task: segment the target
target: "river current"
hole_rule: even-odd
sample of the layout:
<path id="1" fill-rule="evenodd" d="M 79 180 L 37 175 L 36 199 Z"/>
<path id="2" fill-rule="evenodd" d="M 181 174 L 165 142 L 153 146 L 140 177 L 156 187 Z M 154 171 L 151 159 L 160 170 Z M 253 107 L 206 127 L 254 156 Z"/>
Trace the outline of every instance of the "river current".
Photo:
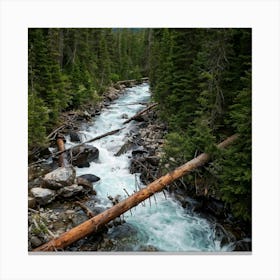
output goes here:
<path id="1" fill-rule="evenodd" d="M 215 232 L 214 228 L 209 221 L 185 209 L 168 194 L 156 193 L 156 200 L 153 197 L 129 211 L 123 215 L 124 220 L 134 229 L 134 233 L 132 245 L 127 244 L 123 247 L 118 248 L 119 252 L 128 250 L 137 251 L 141 250 L 141 248 L 149 246 L 155 248 L 159 251 L 174 252 L 195 252 L 208 251 L 212 252 L 231 251 L 230 245 L 221 246 L 221 242 L 215 239 Z M 130 131 L 136 128 L 133 121 L 126 125 L 124 129 L 117 134 L 103 138 L 90 144 L 99 149 L 99 160 L 96 162 L 91 162 L 90 167 L 84 168 L 76 168 L 77 176 L 84 174 L 94 174 L 102 179 L 95 186 L 100 207 L 111 207 L 112 204 L 108 197 L 121 196 L 121 200 L 126 198 L 128 194 L 132 194 L 136 189 L 145 187 L 140 181 L 139 174 L 130 174 L 129 170 L 131 155 L 131 150 L 119 157 L 113 156 L 126 141 Z M 93 138 L 109 131 L 123 127 L 123 113 L 130 117 L 146 106 L 138 104 L 149 101 L 151 95 L 148 84 L 146 83 L 125 90 L 125 93 L 107 107 L 102 110 L 100 115 L 95 117 L 93 125 L 80 132 L 83 136 L 83 141 Z M 109 235 L 114 235 L 114 228 L 109 230 Z M 67 146 L 75 145 L 67 139 Z"/>

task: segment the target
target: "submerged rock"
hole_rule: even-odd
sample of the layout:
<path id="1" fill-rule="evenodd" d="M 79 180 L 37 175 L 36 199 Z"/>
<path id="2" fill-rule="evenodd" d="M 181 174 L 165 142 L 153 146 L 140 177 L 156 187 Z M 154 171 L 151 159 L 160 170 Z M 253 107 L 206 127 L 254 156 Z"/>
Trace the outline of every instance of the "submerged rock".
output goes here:
<path id="1" fill-rule="evenodd" d="M 84 179 L 92 183 L 96 182 L 100 180 L 100 177 L 97 176 L 92 174 L 85 174 L 83 175 L 82 175 L 78 177 L 77 178 L 77 179 L 80 178 Z"/>
<path id="2" fill-rule="evenodd" d="M 70 139 L 70 141 L 73 142 L 81 142 L 81 140 L 79 134 L 76 132 L 71 132 L 69 133 Z"/>
<path id="3" fill-rule="evenodd" d="M 134 251 L 136 247 L 139 242 L 139 238 L 137 229 L 132 225 L 127 223 L 123 223 L 123 224 L 117 226 L 113 226 L 104 237 L 103 241 L 99 244 L 98 249 L 98 251 Z"/>
<path id="4" fill-rule="evenodd" d="M 85 167 L 89 167 L 91 162 L 99 158 L 99 151 L 96 147 L 86 144 L 83 145 L 72 149 L 72 156 L 73 156 L 72 160 L 72 164 L 80 168 Z"/>
<path id="5" fill-rule="evenodd" d="M 122 119 L 128 119 L 128 115 L 125 113 L 124 112 L 121 116 Z"/>
<path id="6" fill-rule="evenodd" d="M 39 188 L 34 188 L 30 191 L 34 197 L 37 203 L 41 205 L 45 205 L 49 203 L 55 199 L 56 195 L 55 191 L 46 188 L 42 188 L 38 187 Z"/>
<path id="7" fill-rule="evenodd" d="M 65 186 L 68 186 L 73 184 L 75 179 L 76 173 L 75 169 L 71 166 L 67 166 L 69 167 L 60 167 L 49 173 L 44 176 L 43 181 L 43 185 L 46 187 L 53 189 L 57 189 L 61 188 Z"/>

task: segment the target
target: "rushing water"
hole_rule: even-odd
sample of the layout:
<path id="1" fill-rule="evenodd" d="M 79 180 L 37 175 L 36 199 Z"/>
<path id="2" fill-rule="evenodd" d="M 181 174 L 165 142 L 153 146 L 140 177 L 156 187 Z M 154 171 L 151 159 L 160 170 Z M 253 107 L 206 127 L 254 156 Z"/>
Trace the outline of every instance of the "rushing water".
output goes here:
<path id="1" fill-rule="evenodd" d="M 140 204 L 135 208 L 125 213 L 124 218 L 127 224 L 131 225 L 134 230 L 133 244 L 130 250 L 139 250 L 144 247 L 150 246 L 156 248 L 160 251 L 176 252 L 205 251 L 225 251 L 230 250 L 230 246 L 221 247 L 220 241 L 215 240 L 215 233 L 213 228 L 207 220 L 189 212 L 185 209 L 170 196 L 165 197 L 162 193 L 158 193 L 155 200 L 152 198 Z M 101 178 L 100 182 L 95 186 L 97 192 L 97 196 L 100 200 L 100 206 L 105 207 L 109 207 L 113 205 L 108 198 L 108 194 L 113 197 L 120 194 L 122 199 L 127 197 L 125 190 L 130 194 L 134 192 L 137 184 L 141 184 L 139 178 L 139 174 L 130 174 L 129 169 L 131 155 L 130 151 L 118 157 L 114 155 L 121 147 L 125 142 L 133 126 L 133 122 L 130 122 L 126 127 L 117 134 L 105 137 L 91 144 L 99 149 L 99 158 L 98 162 L 91 162 L 89 168 L 77 168 L 77 175 L 88 174 L 95 174 Z M 113 102 L 110 106 L 102 110 L 101 114 L 95 118 L 93 125 L 81 132 L 85 140 L 90 139 L 96 136 L 115 129 L 123 127 L 124 118 L 121 115 L 126 114 L 130 117 L 145 107 L 138 102 L 145 102 L 149 100 L 150 96 L 149 88 L 148 84 L 142 84 L 129 89 L 118 99 Z M 126 246 L 117 250 L 127 250 L 127 243 Z M 75 144 L 68 141 L 68 145 Z M 114 235 L 114 227 L 111 231 Z M 146 187 L 142 185 L 139 187 Z"/>

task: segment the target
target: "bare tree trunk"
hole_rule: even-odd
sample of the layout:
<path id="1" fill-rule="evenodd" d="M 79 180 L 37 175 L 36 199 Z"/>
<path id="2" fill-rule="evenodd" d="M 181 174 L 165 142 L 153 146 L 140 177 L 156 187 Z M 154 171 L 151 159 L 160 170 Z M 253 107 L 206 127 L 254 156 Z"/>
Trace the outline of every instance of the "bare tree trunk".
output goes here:
<path id="1" fill-rule="evenodd" d="M 151 105 L 145 109 L 136 114 L 132 117 L 125 121 L 123 124 L 126 124 L 135 119 L 141 115 L 148 111 L 154 107 L 157 106 L 157 103 L 155 103 Z"/>
<path id="2" fill-rule="evenodd" d="M 81 209 L 85 212 L 88 217 L 91 218 L 95 216 L 95 215 L 90 208 L 89 208 L 85 205 L 78 201 L 76 201 L 75 204 L 79 205 Z"/>
<path id="3" fill-rule="evenodd" d="M 175 180 L 180 178 L 189 172 L 205 164 L 210 158 L 209 154 L 204 153 L 188 162 L 174 170 L 161 177 L 150 184 L 145 188 L 135 193 L 126 199 L 113 206 L 113 207 L 99 214 L 66 232 L 59 237 L 55 238 L 48 242 L 33 250 L 34 251 L 53 251 L 58 249 L 62 249 L 66 247 L 76 241 L 87 236 L 88 235 L 96 232 L 109 222 L 137 205 L 154 194 L 163 190 L 164 188 Z M 219 144 L 217 148 L 224 148 L 229 145 L 237 139 L 238 135 L 235 134 Z"/>
<path id="4" fill-rule="evenodd" d="M 62 153 L 59 155 L 58 163 L 60 167 L 65 167 L 65 159 L 63 154 L 61 154 L 65 151 L 64 140 L 62 137 L 58 137 L 56 141 L 57 142 L 58 150 L 59 151 Z"/>
<path id="5" fill-rule="evenodd" d="M 96 137 L 79 144 L 74 146 L 67 149 L 62 150 L 64 151 L 59 151 L 53 154 L 53 156 L 56 156 L 66 152 L 73 149 L 81 146 L 87 143 L 89 143 L 100 139 L 107 136 L 112 135 L 122 130 L 124 128 L 119 128 L 121 129 L 117 129 L 106 133 L 98 136 Z"/>

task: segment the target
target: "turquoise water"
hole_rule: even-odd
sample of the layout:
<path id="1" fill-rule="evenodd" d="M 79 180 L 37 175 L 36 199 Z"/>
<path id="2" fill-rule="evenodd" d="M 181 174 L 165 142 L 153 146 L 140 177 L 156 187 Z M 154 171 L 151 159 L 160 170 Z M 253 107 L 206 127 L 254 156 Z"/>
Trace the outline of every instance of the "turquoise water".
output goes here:
<path id="1" fill-rule="evenodd" d="M 168 194 L 166 198 L 162 193 L 157 193 L 155 202 L 154 198 L 141 204 L 124 214 L 125 221 L 136 229 L 137 240 L 137 244 L 133 243 L 133 250 L 137 250 L 142 246 L 151 246 L 156 248 L 161 251 L 176 252 L 217 251 L 226 251 L 231 250 L 230 245 L 222 247 L 219 240 L 215 240 L 215 233 L 211 223 L 205 219 L 187 211 Z M 107 195 L 114 197 L 119 194 L 123 200 L 127 195 L 124 190 L 131 194 L 135 191 L 137 183 L 139 184 L 139 174 L 130 174 L 129 170 L 131 151 L 118 157 L 113 156 L 121 147 L 125 142 L 129 136 L 129 132 L 133 127 L 133 122 L 129 122 L 120 133 L 106 137 L 92 143 L 91 144 L 99 149 L 99 158 L 98 162 L 91 162 L 89 168 L 77 168 L 77 175 L 87 174 L 89 173 L 97 175 L 101 178 L 100 182 L 95 186 L 97 192 L 97 196 L 100 200 L 100 206 L 109 208 L 112 204 Z M 112 130 L 123 127 L 123 123 L 125 120 L 121 117 L 124 113 L 131 117 L 137 112 L 146 107 L 136 103 L 149 101 L 150 97 L 150 93 L 148 84 L 142 84 L 126 90 L 124 94 L 118 99 L 113 102 L 109 107 L 103 109 L 100 115 L 96 117 L 92 126 L 81 132 L 83 135 L 84 141 Z M 68 141 L 68 146 L 75 144 Z M 142 185 L 139 187 L 146 187 Z"/>

